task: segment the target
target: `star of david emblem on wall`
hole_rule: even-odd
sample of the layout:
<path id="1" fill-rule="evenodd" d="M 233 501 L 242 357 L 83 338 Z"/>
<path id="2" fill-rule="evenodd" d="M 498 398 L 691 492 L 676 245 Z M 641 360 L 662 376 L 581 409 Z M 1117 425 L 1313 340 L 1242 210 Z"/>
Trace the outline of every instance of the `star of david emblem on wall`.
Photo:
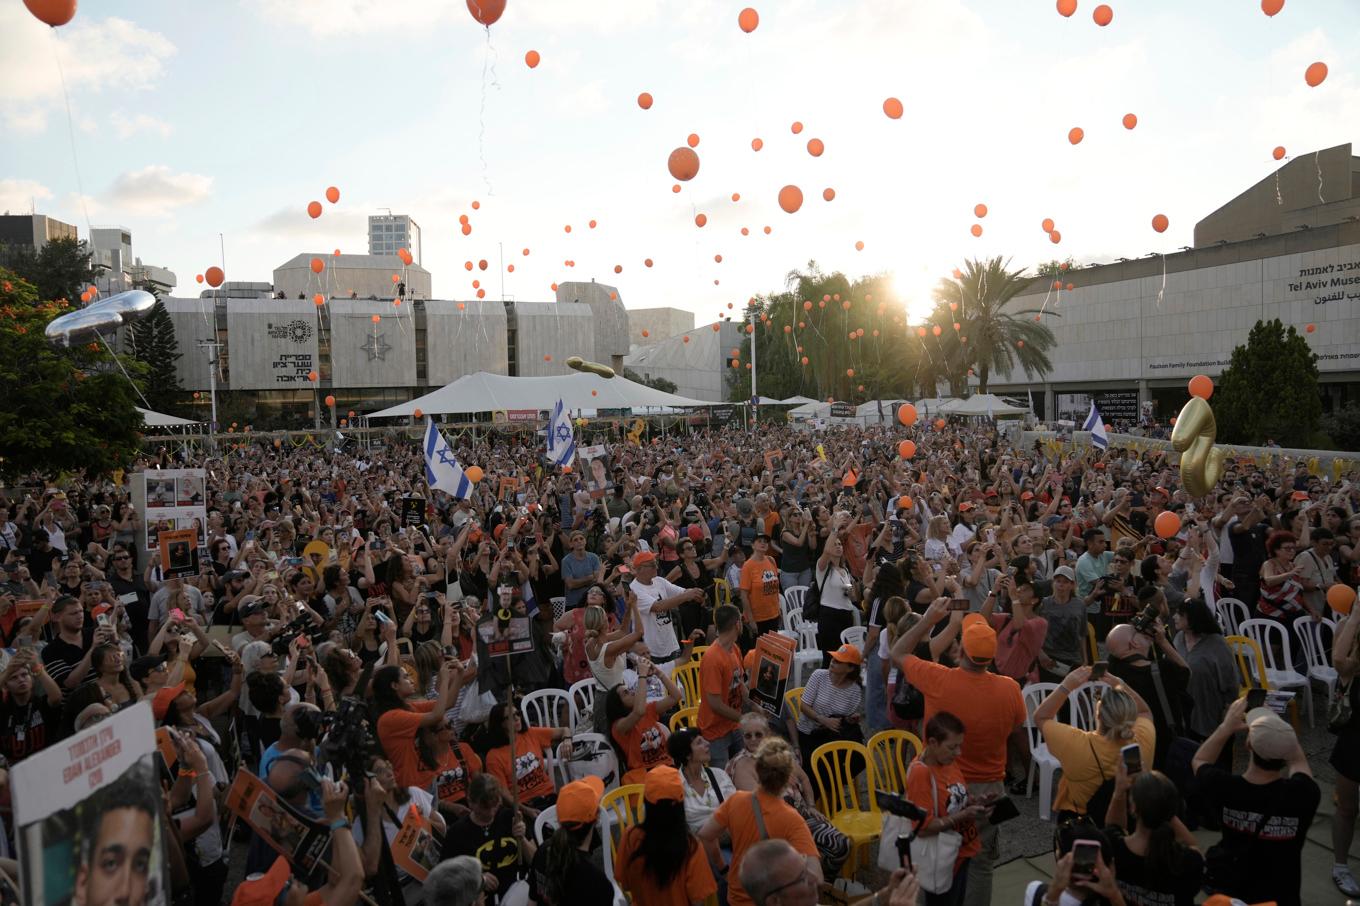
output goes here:
<path id="1" fill-rule="evenodd" d="M 361 344 L 360 348 L 367 353 L 369 363 L 375 360 L 384 361 L 387 353 L 392 347 L 385 340 L 385 333 L 373 333 Z"/>

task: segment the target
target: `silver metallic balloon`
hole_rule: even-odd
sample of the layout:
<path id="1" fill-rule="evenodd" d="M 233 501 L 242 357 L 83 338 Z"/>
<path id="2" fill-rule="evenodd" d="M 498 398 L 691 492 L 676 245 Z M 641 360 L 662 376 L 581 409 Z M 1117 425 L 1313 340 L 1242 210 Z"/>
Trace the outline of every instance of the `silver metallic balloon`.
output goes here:
<path id="1" fill-rule="evenodd" d="M 67 347 L 97 339 L 100 334 L 106 334 L 143 317 L 151 311 L 156 301 L 154 295 L 141 290 L 130 290 L 101 299 L 81 309 L 59 316 L 50 322 L 45 329 L 45 337 L 55 345 Z"/>

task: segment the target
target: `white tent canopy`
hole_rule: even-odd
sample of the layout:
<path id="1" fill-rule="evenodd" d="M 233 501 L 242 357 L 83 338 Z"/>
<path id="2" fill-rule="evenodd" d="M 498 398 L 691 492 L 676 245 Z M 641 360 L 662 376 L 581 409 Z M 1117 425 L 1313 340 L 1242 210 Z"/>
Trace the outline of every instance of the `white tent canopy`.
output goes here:
<path id="1" fill-rule="evenodd" d="M 576 372 L 565 375 L 534 377 L 515 377 L 479 372 L 459 378 L 450 384 L 414 399 L 371 414 L 370 418 L 409 417 L 418 409 L 432 415 L 463 414 L 501 410 L 551 410 L 560 397 L 568 409 L 577 410 L 608 408 L 679 408 L 709 406 L 716 404 L 660 391 L 618 376 L 608 380 L 592 373 Z"/>
<path id="2" fill-rule="evenodd" d="M 942 405 L 938 411 L 951 416 L 990 416 L 1023 415 L 1029 411 L 1026 407 L 1014 405 L 993 394 L 975 394 L 967 399 L 951 401 Z"/>
<path id="3" fill-rule="evenodd" d="M 197 425 L 201 423 L 195 421 L 157 412 L 136 406 L 138 412 L 142 415 L 144 423 L 147 427 L 179 427 Z"/>
<path id="4" fill-rule="evenodd" d="M 807 397 L 799 395 L 795 395 L 780 401 L 784 404 L 789 405 L 803 405 L 817 402 L 817 401 Z"/>

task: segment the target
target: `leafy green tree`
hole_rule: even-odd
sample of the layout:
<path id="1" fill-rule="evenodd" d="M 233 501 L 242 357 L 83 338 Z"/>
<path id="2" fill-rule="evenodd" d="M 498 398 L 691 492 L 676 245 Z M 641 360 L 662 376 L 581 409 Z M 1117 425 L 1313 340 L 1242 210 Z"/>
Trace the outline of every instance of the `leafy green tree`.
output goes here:
<path id="1" fill-rule="evenodd" d="M 175 415 L 184 394 L 177 376 L 176 363 L 182 355 L 179 351 L 173 322 L 160 298 L 147 316 L 134 323 L 128 332 L 132 357 L 145 365 L 146 379 L 143 390 L 152 409 Z"/>
<path id="2" fill-rule="evenodd" d="M 933 294 L 937 304 L 923 339 L 939 376 L 948 379 L 955 394 L 961 393 L 968 371 L 975 371 L 981 392 L 986 393 L 993 372 L 1010 375 L 1018 364 L 1027 377 L 1046 375 L 1053 368 L 1047 352 L 1056 344 L 1052 331 L 1040 321 L 1039 309 L 1006 310 L 1014 298 L 1034 281 L 1023 270 L 1010 271 L 1001 257 L 985 261 L 969 260 L 955 278 L 941 280 Z M 928 336 L 936 339 L 933 350 Z"/>
<path id="3" fill-rule="evenodd" d="M 1283 446 L 1308 447 L 1315 443 L 1322 416 L 1322 406 L 1315 355 L 1305 339 L 1290 325 L 1287 329 L 1279 319 L 1256 322 L 1250 333 L 1247 343 L 1234 349 L 1228 367 L 1221 376 L 1211 401 L 1218 429 L 1218 440 L 1226 443 L 1259 444 L 1271 439 Z"/>
<path id="4" fill-rule="evenodd" d="M 622 376 L 629 380 L 663 392 L 676 393 L 679 387 L 673 382 L 663 377 L 646 378 L 630 368 L 624 368 Z"/>
<path id="5" fill-rule="evenodd" d="M 1335 448 L 1343 450 L 1360 450 L 1360 406 L 1352 402 L 1346 404 L 1334 412 L 1324 416 L 1322 423 L 1323 429 L 1331 440 Z"/>
<path id="6" fill-rule="evenodd" d="M 34 286 L 9 270 L 0 267 L 0 401 L 0 478 L 11 480 L 34 473 L 49 476 L 64 472 L 103 475 L 125 466 L 137 452 L 142 420 L 135 407 L 135 392 L 101 344 L 87 343 L 59 350 L 45 338 L 44 328 L 51 319 L 72 309 L 63 301 L 40 301 Z M 129 358 L 123 363 L 135 376 L 141 367 Z"/>
<path id="7" fill-rule="evenodd" d="M 79 299 L 82 290 L 94 281 L 96 271 L 92 264 L 92 253 L 87 245 L 71 238 L 49 240 L 38 253 L 26 245 L 0 245 L 0 266 L 7 267 L 34 287 L 37 299 L 46 301 L 65 300 L 73 301 Z"/>

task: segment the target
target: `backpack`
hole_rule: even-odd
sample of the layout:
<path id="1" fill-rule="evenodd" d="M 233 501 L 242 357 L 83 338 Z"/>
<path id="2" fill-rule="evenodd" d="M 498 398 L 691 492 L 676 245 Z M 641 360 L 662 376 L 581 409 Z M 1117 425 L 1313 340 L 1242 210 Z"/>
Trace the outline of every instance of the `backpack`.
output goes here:
<path id="1" fill-rule="evenodd" d="M 816 622 L 820 612 L 821 585 L 826 579 L 830 572 L 830 566 L 819 583 L 814 569 L 813 583 L 807 588 L 803 598 L 802 617 L 805 622 Z"/>
<path id="2" fill-rule="evenodd" d="M 1102 766 L 1089 738 L 1087 743 L 1091 748 L 1092 754 L 1102 778 L 1102 783 L 1091 796 L 1086 803 L 1086 816 L 1096 828 L 1103 828 L 1106 823 L 1106 814 L 1113 797 L 1115 781 L 1113 777 L 1106 778 Z"/>

